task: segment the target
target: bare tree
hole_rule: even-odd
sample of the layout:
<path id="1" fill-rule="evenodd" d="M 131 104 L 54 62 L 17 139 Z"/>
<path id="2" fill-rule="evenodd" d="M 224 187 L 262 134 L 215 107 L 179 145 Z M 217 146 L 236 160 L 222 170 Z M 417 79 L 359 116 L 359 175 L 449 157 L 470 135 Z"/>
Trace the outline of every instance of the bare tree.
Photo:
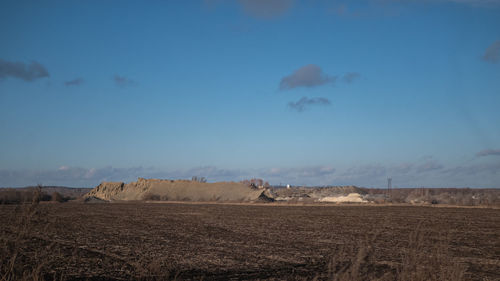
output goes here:
<path id="1" fill-rule="evenodd" d="M 192 181 L 196 182 L 205 183 L 207 182 L 207 179 L 204 177 L 193 176 L 192 179 Z"/>

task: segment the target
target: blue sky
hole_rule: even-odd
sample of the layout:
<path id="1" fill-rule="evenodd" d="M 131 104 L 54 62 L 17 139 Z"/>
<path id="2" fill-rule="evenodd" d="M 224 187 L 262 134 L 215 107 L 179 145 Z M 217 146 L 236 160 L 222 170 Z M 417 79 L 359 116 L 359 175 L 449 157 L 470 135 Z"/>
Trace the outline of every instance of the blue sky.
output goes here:
<path id="1" fill-rule="evenodd" d="M 0 150 L 0 186 L 47 185 L 93 186 L 104 180 L 132 181 L 139 177 L 180 178 L 204 176 L 213 181 L 261 177 L 273 184 L 385 186 L 387 177 L 393 177 L 393 187 L 500 187 L 500 4 L 498 0 L 358 1 L 239 0 L 170 1 L 0 1 Z"/>

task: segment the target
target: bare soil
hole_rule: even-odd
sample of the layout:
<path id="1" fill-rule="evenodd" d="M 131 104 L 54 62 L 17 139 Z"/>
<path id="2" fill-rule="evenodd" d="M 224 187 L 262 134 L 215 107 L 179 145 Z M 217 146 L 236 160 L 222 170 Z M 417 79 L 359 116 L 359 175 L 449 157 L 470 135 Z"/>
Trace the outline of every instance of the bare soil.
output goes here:
<path id="1" fill-rule="evenodd" d="M 181 280 L 275 279 L 280 280 L 335 279 L 347 272 L 353 281 L 357 275 L 359 280 L 402 280 L 414 272 L 420 272 L 422 279 L 428 274 L 442 281 L 462 270 L 464 280 L 500 280 L 500 210 L 487 208 L 438 208 L 414 206 L 300 206 L 249 204 L 232 204 L 130 203 L 98 204 L 65 203 L 61 204 L 39 204 L 34 208 L 16 205 L 0 205 L 0 276 L 40 275 L 43 279 L 86 280 L 176 279 Z M 426 261 L 433 261 L 426 268 Z"/>

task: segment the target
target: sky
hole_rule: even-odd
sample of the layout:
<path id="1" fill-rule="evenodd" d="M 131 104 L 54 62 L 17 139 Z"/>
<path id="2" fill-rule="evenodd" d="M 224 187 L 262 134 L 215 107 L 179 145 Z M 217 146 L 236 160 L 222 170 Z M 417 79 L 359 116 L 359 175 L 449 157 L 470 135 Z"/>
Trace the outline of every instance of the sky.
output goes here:
<path id="1" fill-rule="evenodd" d="M 77 0 L 45 1 L 5 0 L 0 3 L 0 186 L 9 187 L 39 184 L 92 187 L 103 181 L 135 181 L 137 177 L 178 179 L 201 175 L 211 181 L 238 181 L 256 176 L 275 184 L 310 185 L 353 185 L 384 188 L 390 176 L 394 187 L 500 187 L 500 0 L 370 0 L 348 1 L 326 0 L 300 0 L 108 1 Z"/>

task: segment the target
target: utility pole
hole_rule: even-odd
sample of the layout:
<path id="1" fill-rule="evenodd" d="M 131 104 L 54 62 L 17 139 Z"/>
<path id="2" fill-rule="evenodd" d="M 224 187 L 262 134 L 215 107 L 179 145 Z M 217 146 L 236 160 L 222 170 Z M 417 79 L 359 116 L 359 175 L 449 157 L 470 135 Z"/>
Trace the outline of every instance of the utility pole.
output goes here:
<path id="1" fill-rule="evenodd" d="M 387 198 L 390 199 L 391 199 L 392 182 L 392 178 L 388 178 L 387 181 Z"/>

